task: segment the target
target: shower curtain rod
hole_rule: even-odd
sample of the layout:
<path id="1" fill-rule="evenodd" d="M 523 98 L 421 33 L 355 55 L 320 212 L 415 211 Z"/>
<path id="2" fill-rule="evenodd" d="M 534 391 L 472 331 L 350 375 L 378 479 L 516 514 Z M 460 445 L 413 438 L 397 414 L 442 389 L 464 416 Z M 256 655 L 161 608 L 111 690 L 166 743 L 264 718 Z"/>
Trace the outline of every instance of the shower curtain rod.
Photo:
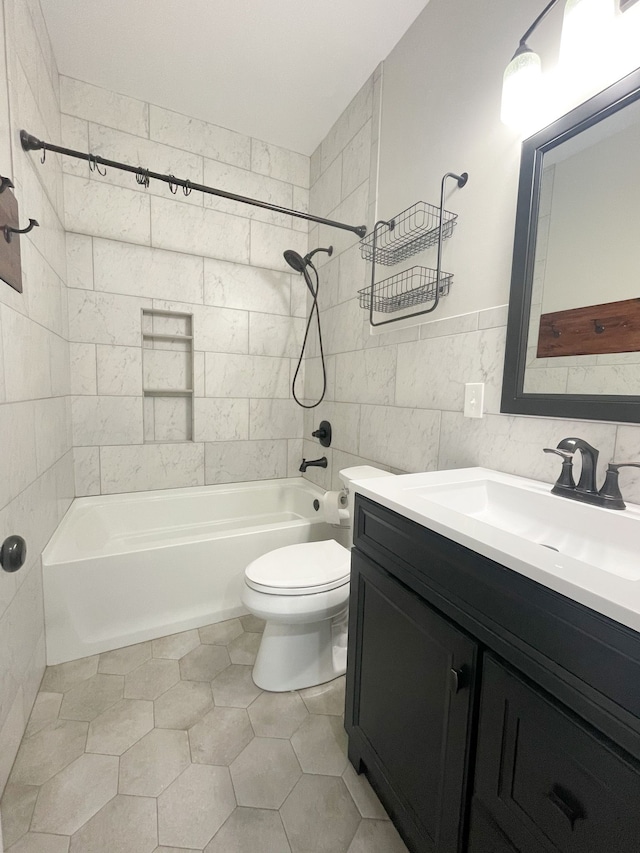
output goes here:
<path id="1" fill-rule="evenodd" d="M 38 139 L 24 130 L 20 130 L 21 147 L 26 151 L 49 151 L 66 156 L 84 160 L 89 163 L 90 169 L 94 170 L 101 166 L 117 169 L 134 174 L 141 185 L 148 186 L 150 179 L 158 180 L 176 188 L 180 185 L 187 196 L 193 190 L 265 209 L 352 232 L 361 238 L 368 232 L 365 225 L 355 226 L 276 205 L 216 188 L 148 170 L 138 166 L 134 166 L 100 157 L 89 152 L 82 152 L 66 148 Z"/>

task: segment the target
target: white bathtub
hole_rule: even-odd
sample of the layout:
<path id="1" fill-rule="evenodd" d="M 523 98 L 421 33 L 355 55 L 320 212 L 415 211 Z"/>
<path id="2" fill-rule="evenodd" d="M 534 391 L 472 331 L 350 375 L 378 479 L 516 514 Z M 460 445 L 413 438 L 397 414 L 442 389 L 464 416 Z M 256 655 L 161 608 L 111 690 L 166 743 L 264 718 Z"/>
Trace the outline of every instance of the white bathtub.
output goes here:
<path id="1" fill-rule="evenodd" d="M 345 543 L 343 529 L 327 525 L 312 504 L 324 492 L 304 479 L 289 479 L 83 498 L 74 501 L 43 553 L 47 664 L 55 664 L 234 617 L 246 612 L 240 600 L 244 569 L 249 562 L 268 551 L 289 544 L 335 538 Z"/>

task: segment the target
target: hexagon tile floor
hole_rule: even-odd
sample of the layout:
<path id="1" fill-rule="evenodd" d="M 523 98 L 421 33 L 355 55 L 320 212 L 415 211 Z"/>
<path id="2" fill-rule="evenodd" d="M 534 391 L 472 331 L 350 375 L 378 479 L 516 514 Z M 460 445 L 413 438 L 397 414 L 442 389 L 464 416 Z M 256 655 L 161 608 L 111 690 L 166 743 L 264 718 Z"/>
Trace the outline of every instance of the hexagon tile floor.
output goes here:
<path id="1" fill-rule="evenodd" d="M 358 777 L 346 759 L 346 735 L 343 728 L 344 678 L 319 687 L 282 694 L 261 692 L 251 681 L 251 667 L 260 641 L 261 621 L 248 616 L 48 668 L 1 803 L 5 851 L 9 853 L 279 853 L 407 853 L 405 847 L 364 777 Z"/>

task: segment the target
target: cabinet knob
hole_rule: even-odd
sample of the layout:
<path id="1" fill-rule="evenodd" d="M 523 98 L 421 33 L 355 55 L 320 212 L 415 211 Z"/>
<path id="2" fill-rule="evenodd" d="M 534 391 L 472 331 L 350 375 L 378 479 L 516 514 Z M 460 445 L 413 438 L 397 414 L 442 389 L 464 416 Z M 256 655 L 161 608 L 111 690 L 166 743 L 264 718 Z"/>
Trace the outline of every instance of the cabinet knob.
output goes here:
<path id="1" fill-rule="evenodd" d="M 5 571 L 11 573 L 16 571 L 21 568 L 26 559 L 27 548 L 25 540 L 21 536 L 15 535 L 11 535 L 5 539 L 0 548 L 0 564 Z"/>
<path id="2" fill-rule="evenodd" d="M 451 668 L 450 670 L 449 681 L 450 689 L 453 694 L 457 694 L 468 685 L 468 675 L 465 667 L 461 667 L 460 669 Z"/>

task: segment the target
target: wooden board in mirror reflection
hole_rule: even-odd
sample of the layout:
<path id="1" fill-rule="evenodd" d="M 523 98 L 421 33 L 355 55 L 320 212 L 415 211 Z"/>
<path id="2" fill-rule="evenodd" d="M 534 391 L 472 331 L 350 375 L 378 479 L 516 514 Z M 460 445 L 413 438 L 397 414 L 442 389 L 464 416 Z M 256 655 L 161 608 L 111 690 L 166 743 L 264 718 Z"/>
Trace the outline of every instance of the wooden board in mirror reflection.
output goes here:
<path id="1" fill-rule="evenodd" d="M 536 357 L 543 358 L 564 356 L 591 355 L 640 351 L 640 297 L 620 301 L 549 313 L 541 315 Z"/>

